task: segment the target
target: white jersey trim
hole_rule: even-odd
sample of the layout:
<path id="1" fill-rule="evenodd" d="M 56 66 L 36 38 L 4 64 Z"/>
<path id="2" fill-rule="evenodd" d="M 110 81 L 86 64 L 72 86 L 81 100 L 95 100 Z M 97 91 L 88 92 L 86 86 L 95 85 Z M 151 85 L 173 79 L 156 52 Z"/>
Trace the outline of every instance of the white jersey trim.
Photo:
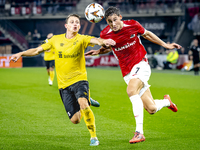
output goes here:
<path id="1" fill-rule="evenodd" d="M 144 35 L 146 32 L 146 28 L 143 34 L 140 35 Z"/>
<path id="2" fill-rule="evenodd" d="M 113 54 L 118 61 L 118 58 L 113 50 L 112 49 L 113 53 Z"/>
<path id="3" fill-rule="evenodd" d="M 108 33 L 112 32 L 111 28 L 107 33 Z"/>

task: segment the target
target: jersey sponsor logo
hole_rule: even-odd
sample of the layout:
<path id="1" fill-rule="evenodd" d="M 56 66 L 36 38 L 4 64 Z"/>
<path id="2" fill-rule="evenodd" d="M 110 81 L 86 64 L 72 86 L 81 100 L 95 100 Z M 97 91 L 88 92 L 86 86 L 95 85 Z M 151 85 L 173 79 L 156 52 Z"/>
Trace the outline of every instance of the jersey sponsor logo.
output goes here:
<path id="1" fill-rule="evenodd" d="M 74 58 L 79 56 L 80 54 L 80 52 L 70 55 L 64 55 L 64 58 Z"/>
<path id="2" fill-rule="evenodd" d="M 136 41 L 131 42 L 133 43 L 128 43 L 125 45 L 121 47 L 115 48 L 115 51 L 118 51 L 123 50 L 130 47 L 136 43 Z"/>
<path id="3" fill-rule="evenodd" d="M 59 51 L 58 53 L 58 57 L 61 58 L 62 58 L 62 51 Z"/>
<path id="4" fill-rule="evenodd" d="M 63 55 L 61 50 L 60 52 L 59 50 L 58 55 L 58 57 L 61 58 L 74 58 L 79 56 L 80 54 L 80 52 L 70 55 Z"/>

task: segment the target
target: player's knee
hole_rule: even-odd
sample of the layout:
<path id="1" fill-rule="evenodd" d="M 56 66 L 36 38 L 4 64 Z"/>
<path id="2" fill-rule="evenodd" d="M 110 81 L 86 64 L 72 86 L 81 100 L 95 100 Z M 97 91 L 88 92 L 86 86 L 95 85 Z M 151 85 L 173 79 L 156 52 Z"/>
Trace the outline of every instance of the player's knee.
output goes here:
<path id="1" fill-rule="evenodd" d="M 149 114 L 153 114 L 156 113 L 157 109 L 158 108 L 154 105 L 150 105 L 152 106 L 148 106 L 148 108 L 146 109 Z"/>
<path id="2" fill-rule="evenodd" d="M 129 97 L 130 97 L 139 93 L 137 90 L 133 89 L 127 88 L 127 93 Z"/>
<path id="3" fill-rule="evenodd" d="M 80 106 L 81 109 L 84 109 L 88 107 L 90 105 L 87 103 L 81 103 Z"/>
<path id="4" fill-rule="evenodd" d="M 80 119 L 75 120 L 71 119 L 71 121 L 73 124 L 77 124 L 80 123 Z"/>
<path id="5" fill-rule="evenodd" d="M 49 70 L 51 71 L 54 71 L 54 68 L 52 67 L 51 66 Z"/>
<path id="6" fill-rule="evenodd" d="M 80 112 L 76 112 L 78 113 L 74 114 L 72 118 L 70 119 L 73 124 L 77 124 L 80 123 L 81 119 L 81 117 Z"/>
<path id="7" fill-rule="evenodd" d="M 130 98 L 131 96 L 139 94 L 140 90 L 144 87 L 144 84 L 140 79 L 136 78 L 138 79 L 134 78 L 135 79 L 131 79 L 128 84 L 127 89 L 127 93 Z"/>
<path id="8" fill-rule="evenodd" d="M 84 109 L 88 107 L 89 106 L 88 102 L 86 98 L 79 98 L 78 101 L 81 109 Z"/>

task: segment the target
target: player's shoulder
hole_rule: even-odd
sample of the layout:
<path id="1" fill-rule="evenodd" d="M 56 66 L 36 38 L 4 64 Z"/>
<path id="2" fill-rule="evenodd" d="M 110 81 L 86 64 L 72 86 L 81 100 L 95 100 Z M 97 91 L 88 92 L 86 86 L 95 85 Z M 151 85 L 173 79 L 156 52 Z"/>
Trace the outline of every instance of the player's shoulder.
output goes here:
<path id="1" fill-rule="evenodd" d="M 64 34 L 56 34 L 58 35 L 54 35 L 49 39 L 45 39 L 52 42 L 54 41 L 58 41 L 66 35 Z"/>
<path id="2" fill-rule="evenodd" d="M 57 34 L 59 35 L 54 35 L 50 38 L 49 39 L 45 39 L 41 44 L 41 45 L 44 44 L 49 43 L 53 43 L 60 40 L 60 38 L 64 38 L 62 37 L 66 35 L 64 34 Z"/>
<path id="3" fill-rule="evenodd" d="M 89 37 L 90 35 L 81 34 L 77 34 L 77 37 L 82 37 L 80 38 L 85 37 Z"/>
<path id="4" fill-rule="evenodd" d="M 100 37 L 106 34 L 111 30 L 109 25 L 108 25 L 101 31 L 100 36 Z"/>
<path id="5" fill-rule="evenodd" d="M 95 37 L 94 36 L 82 34 L 77 34 L 77 38 L 80 39 L 84 39 L 82 40 L 86 39 L 90 39 Z"/>
<path id="6" fill-rule="evenodd" d="M 59 34 L 52 36 L 53 39 L 60 38 L 66 35 L 65 34 L 64 32 L 63 34 Z"/>
<path id="7" fill-rule="evenodd" d="M 129 25 L 137 25 L 139 22 L 135 20 L 131 19 L 129 20 L 123 20 L 123 23 Z"/>
<path id="8" fill-rule="evenodd" d="M 136 20 L 130 19 L 128 20 L 123 20 L 123 22 L 128 24 L 135 23 L 136 23 Z"/>

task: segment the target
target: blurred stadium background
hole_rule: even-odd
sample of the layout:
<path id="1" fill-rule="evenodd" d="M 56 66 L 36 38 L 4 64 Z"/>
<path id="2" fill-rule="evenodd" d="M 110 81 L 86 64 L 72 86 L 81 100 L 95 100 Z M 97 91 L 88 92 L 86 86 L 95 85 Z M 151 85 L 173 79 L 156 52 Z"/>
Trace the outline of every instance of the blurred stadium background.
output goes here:
<path id="1" fill-rule="evenodd" d="M 175 42 L 183 46 L 184 51 L 178 50 L 180 55 L 177 63 L 174 68 L 181 67 L 184 63 L 188 61 L 188 51 L 191 44 L 192 40 L 196 38 L 200 41 L 200 17 L 199 13 L 200 4 L 200 0 L 28 0 L 0 0 L 0 56 L 1 62 L 0 67 L 44 66 L 43 55 L 41 55 L 29 58 L 22 58 L 22 61 L 14 65 L 8 63 L 9 56 L 14 53 L 20 52 L 29 48 L 36 47 L 45 39 L 48 33 L 60 34 L 65 32 L 64 21 L 68 14 L 73 13 L 79 14 L 81 17 L 81 23 L 82 27 L 78 33 L 92 35 L 98 37 L 100 32 L 106 25 L 105 19 L 99 23 L 93 24 L 87 21 L 84 16 L 84 9 L 89 3 L 96 2 L 101 4 L 106 9 L 110 6 L 116 6 L 120 9 L 124 19 L 134 19 L 138 21 L 147 29 L 153 32 L 166 42 Z M 150 57 L 156 55 L 157 63 L 159 67 L 163 67 L 163 62 L 166 58 L 165 49 L 144 39 L 141 39 Z M 95 58 L 87 58 L 87 66 L 118 66 L 117 61 L 113 58 L 112 53 L 107 56 Z M 39 34 L 39 38 L 32 38 L 28 37 L 28 34 L 34 35 L 37 31 Z M 153 63 L 151 66 L 156 67 Z"/>

